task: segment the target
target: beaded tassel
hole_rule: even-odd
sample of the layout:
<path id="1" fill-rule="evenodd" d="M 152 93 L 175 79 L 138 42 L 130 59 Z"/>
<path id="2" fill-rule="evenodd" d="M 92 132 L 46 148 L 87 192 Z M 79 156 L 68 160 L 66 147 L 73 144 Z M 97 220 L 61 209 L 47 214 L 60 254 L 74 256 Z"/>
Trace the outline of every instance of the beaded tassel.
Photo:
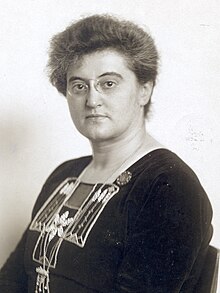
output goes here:
<path id="1" fill-rule="evenodd" d="M 44 293 L 46 292 L 49 293 L 49 272 L 42 268 L 43 267 L 40 267 L 36 268 L 36 270 L 37 274 L 38 272 L 37 277 L 35 293 L 43 292 Z"/>

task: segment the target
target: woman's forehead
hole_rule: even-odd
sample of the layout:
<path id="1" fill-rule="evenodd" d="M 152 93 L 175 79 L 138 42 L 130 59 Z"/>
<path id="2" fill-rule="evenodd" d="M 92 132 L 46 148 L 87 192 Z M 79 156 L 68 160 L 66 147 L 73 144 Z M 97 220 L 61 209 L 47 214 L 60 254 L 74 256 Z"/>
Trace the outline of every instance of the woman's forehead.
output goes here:
<path id="1" fill-rule="evenodd" d="M 89 73 L 89 77 L 94 76 L 98 76 L 106 72 L 111 72 L 124 73 L 131 70 L 128 68 L 126 58 L 121 54 L 116 51 L 108 49 L 100 51 L 98 51 L 84 55 L 78 60 L 73 64 L 70 65 L 67 74 L 67 76 L 78 75 L 87 75 L 85 76 L 86 78 Z"/>

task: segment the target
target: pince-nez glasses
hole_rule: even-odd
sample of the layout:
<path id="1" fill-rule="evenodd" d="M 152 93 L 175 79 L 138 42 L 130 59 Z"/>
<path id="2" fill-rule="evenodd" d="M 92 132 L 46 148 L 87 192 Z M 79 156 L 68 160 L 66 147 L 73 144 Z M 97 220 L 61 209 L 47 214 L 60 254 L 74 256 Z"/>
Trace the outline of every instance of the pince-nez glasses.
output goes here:
<path id="1" fill-rule="evenodd" d="M 96 91 L 104 95 L 109 95 L 113 93 L 119 85 L 119 81 L 117 78 L 113 78 L 108 76 L 104 76 L 98 79 L 89 79 L 86 81 L 79 79 L 74 80 L 69 82 L 67 86 L 67 92 L 69 96 L 75 97 L 79 96 L 80 97 L 85 97 L 88 93 L 91 87 L 91 83 L 88 82 L 94 82 L 92 83 Z"/>

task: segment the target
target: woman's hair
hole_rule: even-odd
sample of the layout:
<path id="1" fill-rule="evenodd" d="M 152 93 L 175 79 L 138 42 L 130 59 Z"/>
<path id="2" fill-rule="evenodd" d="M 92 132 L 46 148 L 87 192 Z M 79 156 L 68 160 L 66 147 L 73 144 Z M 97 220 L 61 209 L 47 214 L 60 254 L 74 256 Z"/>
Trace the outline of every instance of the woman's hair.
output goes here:
<path id="1" fill-rule="evenodd" d="M 67 82 L 66 77 L 69 66 L 75 63 L 86 54 L 104 50 L 105 49 L 112 49 L 116 51 L 126 58 L 129 69 L 133 71 L 139 83 L 143 84 L 151 80 L 155 86 L 158 69 L 158 53 L 152 37 L 140 27 L 132 22 L 124 20 L 120 20 L 115 17 L 107 15 L 94 15 L 82 19 L 68 26 L 64 31 L 57 34 L 52 38 L 50 46 L 48 66 L 49 79 L 59 92 L 66 96 L 66 90 Z M 145 114 L 148 112 L 149 104 L 145 108 Z"/>

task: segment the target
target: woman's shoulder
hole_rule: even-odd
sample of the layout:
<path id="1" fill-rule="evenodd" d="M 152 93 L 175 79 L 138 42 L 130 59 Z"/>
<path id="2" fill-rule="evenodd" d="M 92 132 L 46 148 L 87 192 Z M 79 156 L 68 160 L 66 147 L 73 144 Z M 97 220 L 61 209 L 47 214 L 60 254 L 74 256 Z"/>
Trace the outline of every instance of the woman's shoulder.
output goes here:
<path id="1" fill-rule="evenodd" d="M 147 202 L 151 198 L 158 197 L 159 194 L 164 198 L 171 195 L 177 199 L 182 198 L 180 199 L 186 203 L 188 202 L 190 205 L 192 201 L 198 202 L 202 201 L 209 203 L 208 197 L 198 177 L 189 165 L 181 159 L 178 155 L 167 149 L 158 149 L 153 151 L 146 155 L 142 158 L 134 165 L 130 169 L 135 178 L 134 185 L 138 187 L 138 191 L 141 191 Z"/>
<path id="2" fill-rule="evenodd" d="M 47 181 L 53 179 L 53 178 L 62 177 L 64 178 L 69 177 L 77 177 L 87 165 L 88 165 L 92 158 L 91 156 L 84 156 L 82 157 L 81 157 L 69 160 L 64 162 L 59 165 L 55 169 L 50 175 L 47 180 Z"/>
<path id="3" fill-rule="evenodd" d="M 164 175 L 165 176 L 170 176 L 173 178 L 180 173 L 188 174 L 189 176 L 196 177 L 196 175 L 189 165 L 185 162 L 175 153 L 168 149 L 164 148 L 160 148 L 150 152 L 145 155 L 133 165 L 129 168 L 133 173 L 143 177 L 151 178 L 160 176 Z"/>
<path id="4" fill-rule="evenodd" d="M 180 211 L 184 214 L 190 217 L 200 219 L 201 215 L 204 221 L 210 224 L 212 217 L 212 208 L 208 196 L 198 178 L 198 177 L 188 164 L 183 161 L 180 157 L 171 151 L 164 149 L 158 149 L 148 154 L 139 161 L 136 167 L 139 168 L 139 172 L 136 176 L 133 188 L 129 198 L 137 206 L 140 211 L 148 213 L 155 211 L 159 214 L 164 210 L 171 214 L 172 214 L 176 211 Z"/>
<path id="5" fill-rule="evenodd" d="M 85 167 L 91 161 L 92 157 L 90 156 L 83 156 L 85 157 L 81 157 L 74 159 L 73 159 L 66 161 L 59 165 L 58 166 L 49 176 L 46 180 L 37 199 L 33 209 L 32 216 L 36 213 L 36 212 L 48 198 L 51 194 L 57 187 L 61 183 L 68 178 L 73 177 L 78 177 L 79 175 Z"/>

